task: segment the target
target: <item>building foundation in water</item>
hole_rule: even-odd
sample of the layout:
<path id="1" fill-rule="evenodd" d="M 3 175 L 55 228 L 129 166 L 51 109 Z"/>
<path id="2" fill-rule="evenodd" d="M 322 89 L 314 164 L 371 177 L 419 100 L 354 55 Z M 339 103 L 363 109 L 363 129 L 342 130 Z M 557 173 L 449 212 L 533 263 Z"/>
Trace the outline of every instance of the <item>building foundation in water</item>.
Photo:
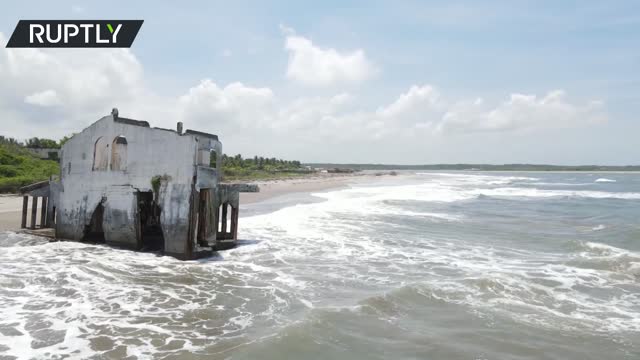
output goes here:
<path id="1" fill-rule="evenodd" d="M 25 186 L 21 191 L 24 197 L 21 226 L 30 230 L 52 228 L 57 239 L 99 242 L 135 250 L 161 251 L 165 254 L 187 260 L 209 255 L 212 251 L 234 247 L 238 236 L 239 192 L 259 192 L 257 185 L 221 183 L 222 144 L 217 135 L 191 130 L 183 131 L 181 122 L 176 129 L 151 128 L 148 122 L 119 117 L 115 108 L 111 115 L 102 118 L 71 138 L 64 144 L 60 153 L 60 178 Z M 32 202 L 30 222 L 26 222 L 30 197 Z M 41 204 L 40 223 L 36 214 L 39 200 Z"/>

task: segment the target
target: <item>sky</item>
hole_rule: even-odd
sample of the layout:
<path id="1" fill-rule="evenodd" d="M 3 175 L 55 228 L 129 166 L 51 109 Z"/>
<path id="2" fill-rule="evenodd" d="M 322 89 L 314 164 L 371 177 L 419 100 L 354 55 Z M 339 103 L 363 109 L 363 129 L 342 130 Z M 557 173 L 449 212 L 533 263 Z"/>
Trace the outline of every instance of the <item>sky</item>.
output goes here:
<path id="1" fill-rule="evenodd" d="M 0 20 L 0 134 L 23 139 L 36 136 L 56 139 L 81 130 L 117 107 L 121 116 L 148 121 L 155 127 L 175 128 L 179 120 L 188 128 L 218 134 L 226 154 L 258 155 L 312 162 L 419 164 L 450 163 L 640 164 L 640 1 L 335 1 L 309 2 L 279 1 L 168 1 L 138 2 L 113 0 L 109 1 L 26 1 L 1 4 Z M 5 45 L 19 19 L 144 19 L 144 23 L 131 49 L 5 49 Z"/>

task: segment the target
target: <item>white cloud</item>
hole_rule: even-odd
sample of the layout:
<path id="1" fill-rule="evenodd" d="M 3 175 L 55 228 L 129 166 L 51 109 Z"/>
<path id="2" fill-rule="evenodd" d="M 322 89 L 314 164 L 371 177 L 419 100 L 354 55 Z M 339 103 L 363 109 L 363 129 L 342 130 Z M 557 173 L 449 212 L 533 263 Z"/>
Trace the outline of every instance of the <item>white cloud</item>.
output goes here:
<path id="1" fill-rule="evenodd" d="M 429 85 L 419 86 L 413 85 L 406 94 L 401 94 L 397 100 L 391 104 L 385 107 L 379 108 L 377 112 L 380 116 L 389 117 L 395 117 L 404 115 L 408 113 L 420 111 L 427 107 L 427 108 L 436 107 L 439 99 L 439 95 L 435 89 Z"/>
<path id="2" fill-rule="evenodd" d="M 233 54 L 231 50 L 229 49 L 224 49 L 221 53 L 222 56 L 225 57 L 231 57 Z"/>
<path id="3" fill-rule="evenodd" d="M 142 106 L 143 99 L 153 97 L 145 88 L 142 77 L 142 66 L 131 52 L 125 49 L 5 49 L 6 37 L 0 33 L 0 105 L 3 113 L 11 113 L 22 112 L 24 121 L 15 124 L 13 130 L 14 136 L 23 137 L 31 135 L 34 129 L 42 129 L 44 119 L 57 123 L 46 136 L 61 136 L 83 127 L 103 114 L 107 114 L 113 106 L 132 109 Z M 35 106 L 25 107 L 24 103 Z"/>
<path id="4" fill-rule="evenodd" d="M 418 86 L 414 84 L 406 93 L 402 94 L 392 103 L 386 106 L 381 107 L 376 111 L 376 115 L 387 127 L 403 127 L 409 129 L 416 127 L 419 128 L 430 128 L 434 122 L 438 121 L 446 105 L 442 99 L 439 93 L 433 86 L 429 85 Z"/>
<path id="5" fill-rule="evenodd" d="M 512 94 L 509 99 L 493 108 L 487 108 L 481 98 L 471 102 L 461 102 L 453 105 L 444 115 L 442 121 L 438 126 L 439 130 L 447 132 L 485 132 L 508 131 L 523 131 L 547 128 L 559 128 L 586 125 L 607 120 L 602 103 L 597 101 L 579 104 L 569 102 L 565 92 L 561 90 L 554 90 L 541 97 L 534 95 Z"/>
<path id="6" fill-rule="evenodd" d="M 543 97 L 514 94 L 502 103 L 492 107 L 486 105 L 482 99 L 448 102 L 433 85 L 414 85 L 390 103 L 379 107 L 374 111 L 370 111 L 343 106 L 343 102 L 337 99 L 351 99 L 351 95 L 343 94 L 328 98 L 300 98 L 285 107 L 274 117 L 278 129 L 343 141 L 368 141 L 388 137 L 395 137 L 399 139 L 413 139 L 431 135 L 454 135 L 458 133 L 485 132 L 507 132 L 541 131 L 552 129 L 586 126 L 607 120 L 601 101 L 590 102 L 583 104 L 569 101 L 563 91 L 551 91 Z"/>
<path id="7" fill-rule="evenodd" d="M 198 85 L 189 89 L 186 93 L 179 98 L 179 105 L 183 113 L 183 117 L 208 128 L 216 128 L 226 130 L 269 126 L 269 122 L 273 112 L 274 95 L 271 89 L 250 87 L 238 82 L 230 84 L 224 87 L 220 87 L 211 80 L 205 79 Z"/>
<path id="8" fill-rule="evenodd" d="M 25 97 L 25 103 L 42 106 L 44 107 L 53 106 L 59 105 L 61 103 L 59 97 L 58 99 L 57 93 L 53 90 L 49 89 L 44 91 L 38 92 Z"/>
<path id="9" fill-rule="evenodd" d="M 362 49 L 344 52 L 340 52 L 332 48 L 322 48 L 317 46 L 309 39 L 295 34 L 293 29 L 281 26 L 282 31 L 286 34 L 285 48 L 289 54 L 288 66 L 286 74 L 287 78 L 305 85 L 314 86 L 326 86 L 344 83 L 357 83 L 371 78 L 377 71 L 375 66 L 366 56 Z"/>
<path id="10" fill-rule="evenodd" d="M 519 132 L 584 126 L 606 120 L 603 103 L 574 101 L 562 91 L 551 91 L 541 96 L 512 94 L 503 101 L 490 104 L 481 99 L 451 99 L 431 84 L 412 85 L 403 93 L 378 106 L 360 103 L 361 98 L 349 93 L 340 92 L 333 96 L 315 96 L 299 94 L 291 98 L 280 98 L 271 88 L 234 82 L 225 85 L 206 78 L 185 91 L 178 89 L 175 96 L 160 95 L 145 86 L 142 65 L 129 50 L 102 50 L 8 49 L 4 48 L 4 35 L 0 33 L 0 119 L 11 119 L 12 127 L 6 135 L 22 138 L 33 136 L 59 137 L 84 128 L 116 106 L 124 116 L 148 120 L 155 126 L 174 128 L 175 121 L 183 121 L 186 127 L 219 134 L 229 152 L 255 153 L 305 159 L 311 154 L 326 153 L 326 160 L 341 159 L 339 147 L 374 156 L 385 153 L 390 149 L 423 149 L 427 142 L 446 138 L 447 143 L 459 133 Z"/>
<path id="11" fill-rule="evenodd" d="M 302 135 L 308 134 L 314 136 L 319 135 L 319 131 L 332 122 L 335 117 L 344 112 L 345 108 L 352 101 L 352 96 L 346 93 L 342 93 L 331 97 L 302 97 L 294 100 L 289 103 L 282 106 L 274 118 L 273 129 L 282 133 L 295 131 Z"/>
<path id="12" fill-rule="evenodd" d="M 24 94 L 23 98 L 37 92 L 44 88 L 56 94 L 58 98 L 65 101 L 64 105 L 85 108 L 89 108 L 109 101 L 113 103 L 129 98 L 142 90 L 142 68 L 136 58 L 127 50 L 122 49 L 103 51 L 65 49 L 61 51 L 48 51 L 36 49 L 3 49 L 6 54 L 6 62 L 0 65 L 5 69 L 2 73 L 2 80 L 11 85 L 11 89 L 4 89 L 7 93 L 18 94 Z"/>

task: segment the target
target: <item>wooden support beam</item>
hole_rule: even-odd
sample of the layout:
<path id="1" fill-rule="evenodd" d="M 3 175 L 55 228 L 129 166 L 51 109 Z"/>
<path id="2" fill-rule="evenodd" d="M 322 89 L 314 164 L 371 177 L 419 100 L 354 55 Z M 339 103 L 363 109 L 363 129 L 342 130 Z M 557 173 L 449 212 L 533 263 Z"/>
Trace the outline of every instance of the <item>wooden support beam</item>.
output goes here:
<path id="1" fill-rule="evenodd" d="M 25 195 L 26 196 L 23 196 L 22 218 L 21 219 L 21 228 L 26 228 L 27 226 L 27 218 L 28 204 L 29 196 Z"/>
<path id="2" fill-rule="evenodd" d="M 224 234 L 228 233 L 227 232 L 227 213 L 228 203 L 224 203 L 222 206 L 222 215 L 221 219 L 222 223 L 222 229 L 221 233 Z"/>
<path id="3" fill-rule="evenodd" d="M 41 228 L 45 228 L 46 226 L 46 222 L 47 204 L 48 198 L 46 197 L 42 197 L 41 213 L 40 220 L 40 226 Z"/>
<path id="4" fill-rule="evenodd" d="M 32 230 L 36 228 L 37 212 L 38 198 L 37 196 L 33 196 L 31 214 L 31 220 L 30 229 L 32 229 Z"/>

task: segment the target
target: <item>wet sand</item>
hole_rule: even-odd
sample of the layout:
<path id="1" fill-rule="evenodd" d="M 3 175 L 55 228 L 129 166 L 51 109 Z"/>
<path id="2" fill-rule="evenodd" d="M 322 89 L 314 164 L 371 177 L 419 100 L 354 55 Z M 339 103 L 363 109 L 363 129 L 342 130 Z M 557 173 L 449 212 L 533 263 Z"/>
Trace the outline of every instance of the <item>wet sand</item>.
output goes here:
<path id="1" fill-rule="evenodd" d="M 0 231 L 11 230 L 20 230 L 21 214 L 22 204 L 23 198 L 19 195 L 0 195 Z"/>

